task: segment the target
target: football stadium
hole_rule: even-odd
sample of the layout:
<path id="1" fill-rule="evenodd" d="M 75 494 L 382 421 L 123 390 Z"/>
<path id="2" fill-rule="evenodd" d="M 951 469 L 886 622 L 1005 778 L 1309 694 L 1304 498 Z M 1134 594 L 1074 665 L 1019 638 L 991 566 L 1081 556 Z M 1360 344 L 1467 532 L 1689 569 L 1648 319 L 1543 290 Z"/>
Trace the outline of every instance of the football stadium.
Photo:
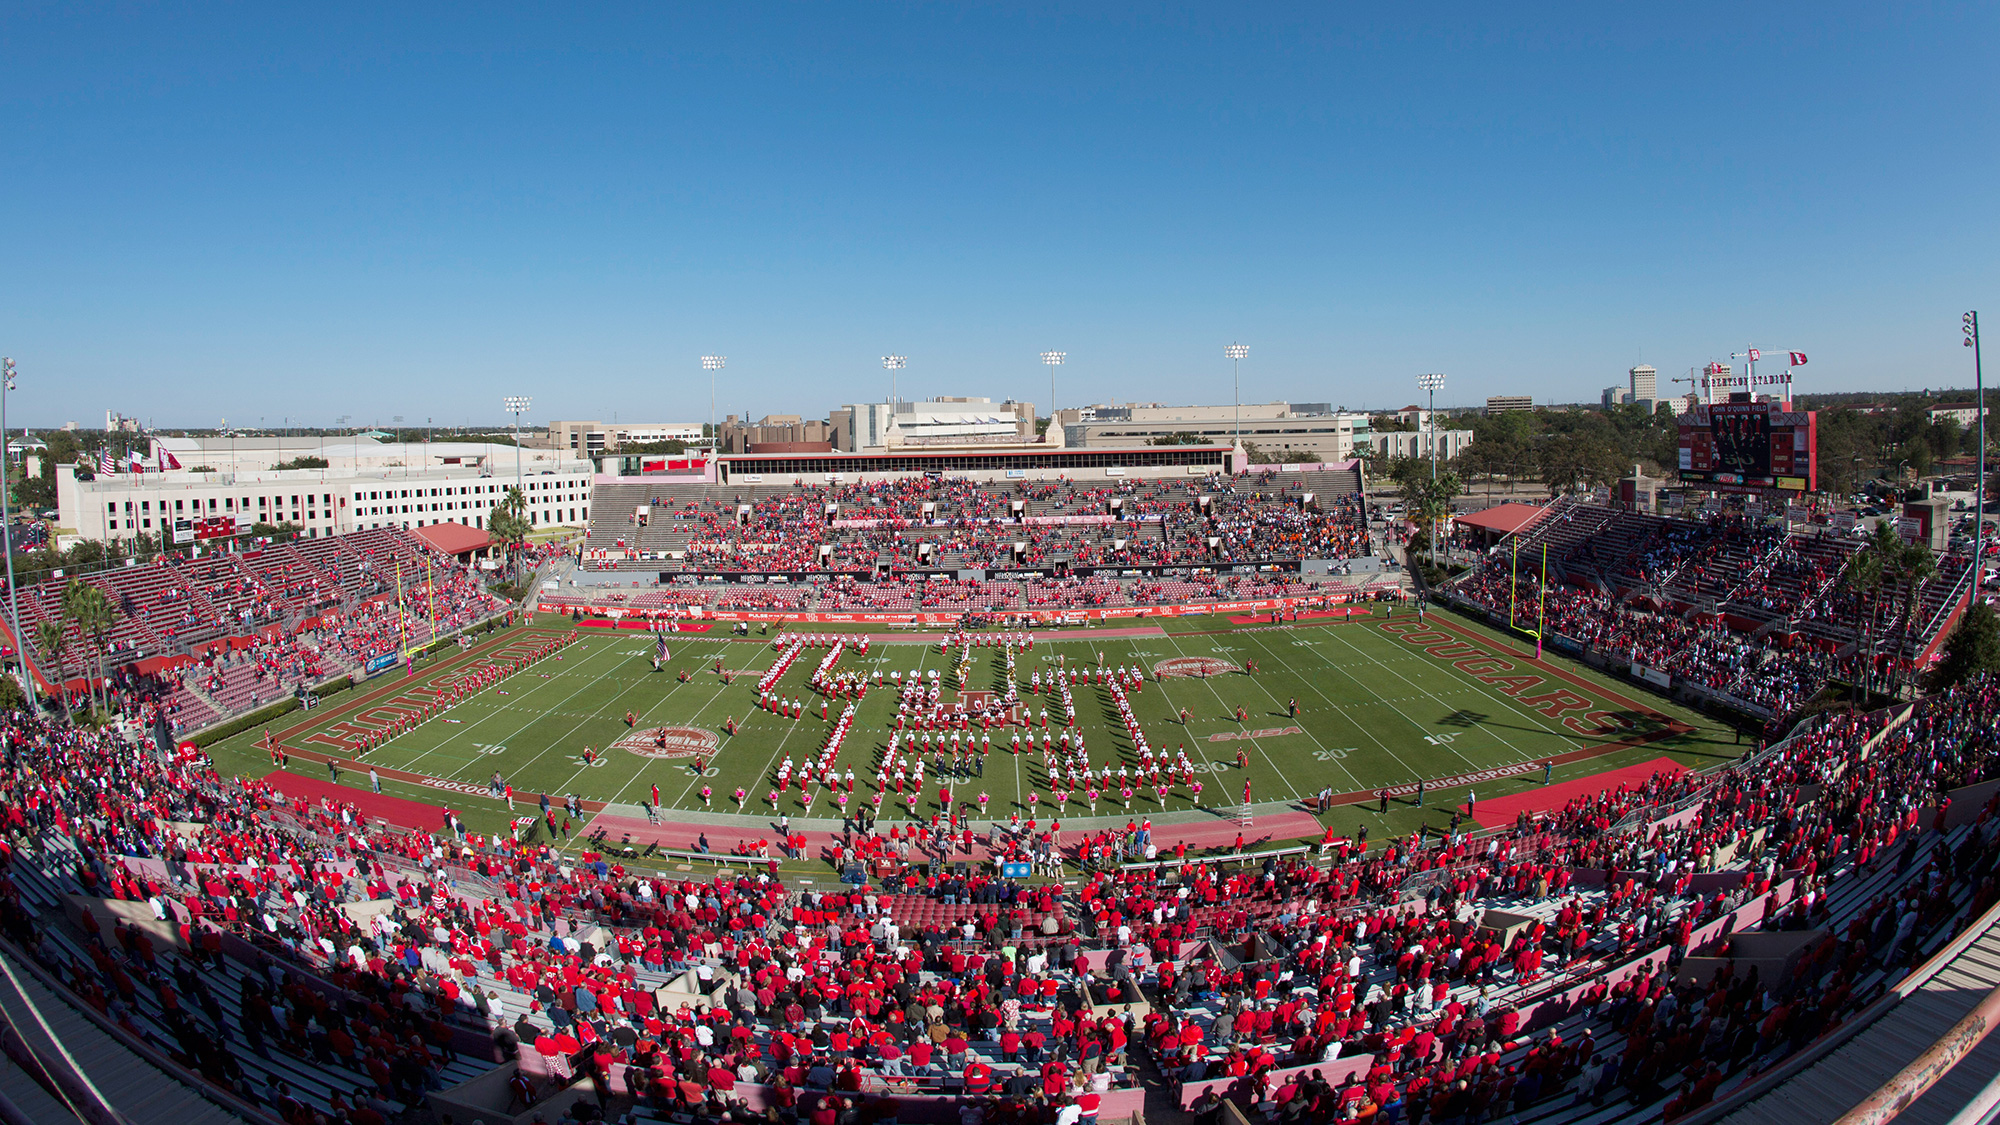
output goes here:
<path id="1" fill-rule="evenodd" d="M 1977 1015 L 1962 974 L 1988 971 L 1996 904 L 1994 691 L 1984 680 L 1917 691 L 1972 594 L 1970 541 L 1950 535 L 1897 599 L 1856 597 L 1845 578 L 1889 546 L 1739 496 L 1673 508 L 1591 492 L 1460 510 L 1437 536 L 1447 569 L 1355 463 L 1243 465 L 1229 448 L 1192 448 L 1170 464 L 967 468 L 960 453 L 905 454 L 897 467 L 813 483 L 760 459 L 700 458 L 594 482 L 587 525 L 514 550 L 515 584 L 477 562 L 488 537 L 452 522 L 176 554 L 88 579 L 119 612 L 100 641 L 53 582 L 23 590 L 40 670 L 63 670 L 70 707 L 107 693 L 127 718 L 101 730 L 22 720 L 40 765 L 16 790 L 10 926 L 44 995 L 81 995 L 76 1023 L 196 1085 L 216 1113 L 530 1120 L 536 1111 L 671 1121 L 872 1106 L 920 1120 L 1061 1103 L 1101 1117 L 1249 1117 L 1324 1097 L 1386 1119 L 1594 1121 L 1787 1117 L 1808 1096 L 1837 1112 L 1911 1086 L 1895 1037 Z M 173 636 L 190 655 L 116 662 Z"/>
<path id="2" fill-rule="evenodd" d="M 2000 498 L 1975 307 L 1995 282 L 1993 58 L 2000 6 L 1092 4 L 11 5 L 4 11 L 7 258 L 0 293 L 0 1125 L 2000 1125 Z"/>

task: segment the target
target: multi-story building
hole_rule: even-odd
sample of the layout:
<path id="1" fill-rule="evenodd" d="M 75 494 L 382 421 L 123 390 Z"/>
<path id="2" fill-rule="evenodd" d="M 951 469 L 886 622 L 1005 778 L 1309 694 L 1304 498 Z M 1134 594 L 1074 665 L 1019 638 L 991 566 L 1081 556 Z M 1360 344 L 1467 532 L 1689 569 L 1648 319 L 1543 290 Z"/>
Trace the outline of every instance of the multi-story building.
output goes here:
<path id="1" fill-rule="evenodd" d="M 1632 393 L 1627 387 L 1615 386 L 1604 388 L 1601 397 L 1602 405 L 1607 409 L 1635 401 Z"/>
<path id="2" fill-rule="evenodd" d="M 1292 403 L 1252 403 L 1225 405 L 1173 406 L 1156 405 L 1099 405 L 1056 413 L 1066 446 L 1080 448 L 1127 448 L 1157 443 L 1173 443 L 1233 445 L 1239 440 L 1265 456 L 1307 455 L 1319 461 L 1343 461 L 1368 452 L 1371 423 L 1367 414 L 1344 412 L 1301 412 Z"/>
<path id="3" fill-rule="evenodd" d="M 833 449 L 853 453 L 917 447 L 1020 446 L 1036 442 L 1034 404 L 1012 400 L 996 403 L 986 398 L 962 397 L 940 397 L 921 402 L 850 404 L 829 413 L 829 424 Z"/>
<path id="4" fill-rule="evenodd" d="M 768 415 L 754 423 L 730 414 L 718 429 L 722 452 L 739 453 L 757 452 L 760 446 L 775 452 L 829 451 L 832 447 L 833 427 L 829 420 L 807 420 L 798 415 Z"/>
<path id="5" fill-rule="evenodd" d="M 1639 364 L 1629 369 L 1629 393 L 1628 400 L 1648 404 L 1657 400 L 1657 370 L 1649 365 Z"/>
<path id="6" fill-rule="evenodd" d="M 586 523 L 593 479 L 591 463 L 545 450 L 522 450 L 518 479 L 511 447 L 490 447 L 505 452 L 504 458 L 481 458 L 477 463 L 364 469 L 298 469 L 227 472 L 189 468 L 164 472 L 118 473 L 79 480 L 77 464 L 57 465 L 59 527 L 83 540 L 104 541 L 175 532 L 177 524 L 228 520 L 243 534 L 256 524 L 294 523 L 311 539 L 389 525 L 412 528 L 452 522 L 483 528 L 489 513 L 519 480 L 533 526 L 581 526 Z"/>
<path id="7" fill-rule="evenodd" d="M 1498 395 L 1487 397 L 1485 411 L 1489 415 L 1518 411 L 1531 411 L 1534 407 L 1532 396 L 1524 395 Z"/>
<path id="8" fill-rule="evenodd" d="M 1927 414 L 1929 419 L 1933 424 L 1949 419 L 1955 422 L 1963 428 L 1970 428 L 1977 425 L 1982 410 L 1975 402 L 1962 402 L 1940 403 L 1928 409 Z"/>
<path id="9" fill-rule="evenodd" d="M 1438 460 L 1443 461 L 1455 457 L 1473 442 L 1473 430 L 1438 430 L 1433 433 L 1425 428 L 1417 431 L 1379 432 L 1372 434 L 1372 449 L 1377 457 L 1388 459 L 1411 457 L 1431 458 L 1434 441 Z"/>
<path id="10" fill-rule="evenodd" d="M 698 423 L 615 423 L 608 425 L 600 421 L 556 421 L 549 424 L 549 446 L 586 459 L 606 453 L 614 453 L 624 446 L 678 441 L 688 445 L 698 445 L 704 443 L 704 426 Z"/>

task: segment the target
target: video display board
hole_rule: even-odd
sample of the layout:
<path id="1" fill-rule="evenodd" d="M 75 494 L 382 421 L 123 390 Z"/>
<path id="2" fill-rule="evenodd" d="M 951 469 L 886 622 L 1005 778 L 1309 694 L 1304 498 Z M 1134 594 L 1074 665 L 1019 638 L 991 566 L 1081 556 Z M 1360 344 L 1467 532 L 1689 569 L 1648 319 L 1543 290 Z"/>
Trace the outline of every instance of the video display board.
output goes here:
<path id="1" fill-rule="evenodd" d="M 1816 412 L 1786 410 L 1781 402 L 1750 402 L 1701 405 L 1678 418 L 1678 476 L 1683 482 L 1726 491 L 1753 491 L 1772 488 L 1802 492 L 1816 489 Z"/>

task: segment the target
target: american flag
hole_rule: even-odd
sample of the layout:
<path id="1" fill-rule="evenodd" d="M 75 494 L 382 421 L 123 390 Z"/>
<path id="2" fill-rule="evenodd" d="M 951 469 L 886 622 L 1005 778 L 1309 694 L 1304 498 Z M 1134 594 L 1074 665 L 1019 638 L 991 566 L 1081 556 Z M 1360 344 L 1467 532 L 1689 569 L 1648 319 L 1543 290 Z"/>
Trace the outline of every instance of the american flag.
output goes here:
<path id="1" fill-rule="evenodd" d="M 98 471 L 100 475 L 109 475 L 116 472 L 116 461 L 110 449 L 106 447 L 100 454 L 98 461 Z"/>

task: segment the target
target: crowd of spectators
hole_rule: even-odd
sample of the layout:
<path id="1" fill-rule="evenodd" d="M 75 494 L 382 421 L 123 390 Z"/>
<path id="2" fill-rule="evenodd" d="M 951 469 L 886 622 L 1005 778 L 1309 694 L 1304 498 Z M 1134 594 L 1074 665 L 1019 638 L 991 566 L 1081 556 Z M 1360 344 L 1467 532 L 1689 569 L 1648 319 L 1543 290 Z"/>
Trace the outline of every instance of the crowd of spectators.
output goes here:
<path id="1" fill-rule="evenodd" d="M 344 552 L 356 578 L 352 590 L 287 544 L 244 555 L 212 553 L 195 560 L 164 556 L 150 565 L 110 571 L 96 578 L 118 607 L 103 652 L 113 713 L 138 720 L 162 712 L 175 732 L 239 711 L 271 702 L 300 687 L 360 668 L 375 657 L 455 631 L 501 609 L 503 602 L 487 591 L 477 573 L 396 532 L 359 533 L 349 548 L 340 540 L 313 541 L 316 552 Z M 75 711 L 89 705 L 85 677 L 96 678 L 94 639 L 72 629 L 61 668 L 71 679 L 64 701 Z M 168 649 L 139 642 L 153 628 L 165 630 Z M 34 605 L 40 589 L 23 590 L 23 604 Z M 53 673 L 56 667 L 44 658 L 37 668 Z M 174 640 L 181 629 L 188 629 L 186 641 Z"/>
<path id="2" fill-rule="evenodd" d="M 948 1092 L 1000 1119 L 1089 1112 L 1143 1068 L 1298 1119 L 1467 1120 L 1562 1099 L 1631 1098 L 1676 1114 L 1713 1096 L 1729 1074 L 1769 1063 L 1844 1017 L 1951 926 L 1997 901 L 1992 810 L 1939 846 L 1945 793 L 1996 775 L 2000 689 L 1984 681 L 1921 703 L 1907 722 L 1848 713 L 1719 773 L 1666 775 L 1583 797 L 1501 835 L 1323 841 L 1324 863 L 1288 857 L 1240 867 L 1095 865 L 1077 890 L 906 864 L 916 832 L 865 833 L 829 847 L 828 859 L 891 862 L 894 889 L 789 890 L 771 870 L 703 878 L 644 874 L 596 852 L 567 853 L 466 830 L 455 817 L 435 834 L 382 830 L 338 802 L 286 800 L 281 782 L 227 782 L 198 758 L 137 751 L 115 735 L 9 715 L 0 729 L 0 820 L 8 835 L 0 930 L 104 1017 L 238 1095 L 298 1122 L 379 1122 L 460 1072 L 461 1051 L 540 1056 L 535 1072 L 586 1075 L 614 1109 L 716 1117 L 752 1092 L 779 1122 L 926 1092 Z M 1768 894 L 1770 928 L 1834 930 L 1785 980 L 1727 973 L 1688 983 L 1672 972 L 1702 925 Z M 137 927 L 77 932 L 30 889 L 51 883 L 86 896 L 145 902 L 186 940 L 163 943 Z M 1049 850 L 1054 832 L 996 823 L 1002 856 Z M 1151 825 L 1133 824 L 1066 847 L 1149 845 Z M 1529 919 L 1509 931 L 1483 922 L 1498 907 Z M 1726 854 L 1734 880 L 1696 882 Z M 700 982 L 678 998 L 660 988 L 685 972 Z M 1576 998 L 1548 1018 L 1546 997 L 1567 989 Z M 1668 962 L 1612 972 L 1658 949 Z"/>
<path id="3" fill-rule="evenodd" d="M 1641 598 L 1621 600 L 1590 586 L 1551 582 L 1545 589 L 1533 574 L 1514 575 L 1509 559 L 1493 556 L 1452 588 L 1462 596 L 1531 629 L 1539 620 L 1547 632 L 1561 635 L 1612 659 L 1642 665 L 1757 706 L 1781 718 L 1817 694 L 1840 667 L 1822 641 L 1779 631 L 1760 637 L 1733 629 L 1719 616 L 1688 613 Z"/>
<path id="4" fill-rule="evenodd" d="M 1940 931 L 1997 899 L 1991 811 L 1940 848 L 1943 796 L 2000 769 L 2000 688 L 1984 681 L 1918 704 L 1908 722 L 1847 713 L 1715 775 L 1672 774 L 1588 795 L 1501 835 L 1322 841 L 1325 864 L 1290 857 L 1237 868 L 1093 864 L 1077 891 L 895 862 L 894 891 L 793 892 L 770 870 L 702 879 L 644 874 L 596 852 L 569 853 L 466 830 L 455 815 L 435 833 L 386 831 L 339 802 L 286 800 L 280 782 L 225 781 L 200 758 L 137 751 L 114 734 L 10 715 L 0 727 L 0 822 L 8 831 L 9 878 L 0 884 L 0 929 L 102 1015 L 221 1085 L 294 1121 L 378 1122 L 442 1084 L 469 1041 L 542 1057 L 538 1071 L 591 1076 L 603 1098 L 661 1114 L 717 1115 L 756 1088 L 779 1121 L 877 1104 L 892 1089 L 953 1092 L 1000 1119 L 1089 1112 L 1143 1066 L 1308 1120 L 1471 1120 L 1560 1098 L 1632 1097 L 1682 1111 L 1712 1096 L 1730 1073 L 1772 1061 L 1840 1019 Z M 1736 974 L 1679 984 L 1671 972 L 1700 926 L 1767 894 L 1774 928 L 1834 927 L 1787 980 Z M 23 863 L 84 895 L 147 902 L 189 942 L 161 944 L 134 927 L 77 933 L 27 895 Z M 1157 855 L 1149 823 L 1060 843 L 1056 825 L 993 824 L 997 855 L 1025 858 L 1098 847 Z M 826 859 L 900 862 L 959 824 L 854 835 L 829 847 Z M 261 950 L 246 971 L 222 977 L 223 934 Z M 1552 1021 L 1533 1017 L 1538 999 L 1580 985 L 1584 994 Z M 1494 907 L 1531 919 L 1509 933 L 1481 921 Z M 703 985 L 674 1001 L 659 986 L 685 971 Z M 1653 949 L 1668 951 L 1668 965 L 1610 973 Z M 281 1054 L 327 1081 L 277 1078 Z M 1736 879 L 1695 884 L 1726 852 Z"/>
<path id="5" fill-rule="evenodd" d="M 654 497 L 645 526 L 678 537 L 685 569 L 748 569 L 774 572 L 948 565 L 968 568 L 1048 565 L 1061 559 L 1076 565 L 1202 565 L 1303 558 L 1347 558 L 1368 553 L 1366 522 L 1359 496 L 1319 496 L 1308 506 L 1303 487 L 1266 477 L 1131 481 L 1095 487 L 1069 481 L 987 485 L 955 478 L 838 485 L 797 485 L 783 496 L 745 500 L 717 495 L 667 505 Z"/>

